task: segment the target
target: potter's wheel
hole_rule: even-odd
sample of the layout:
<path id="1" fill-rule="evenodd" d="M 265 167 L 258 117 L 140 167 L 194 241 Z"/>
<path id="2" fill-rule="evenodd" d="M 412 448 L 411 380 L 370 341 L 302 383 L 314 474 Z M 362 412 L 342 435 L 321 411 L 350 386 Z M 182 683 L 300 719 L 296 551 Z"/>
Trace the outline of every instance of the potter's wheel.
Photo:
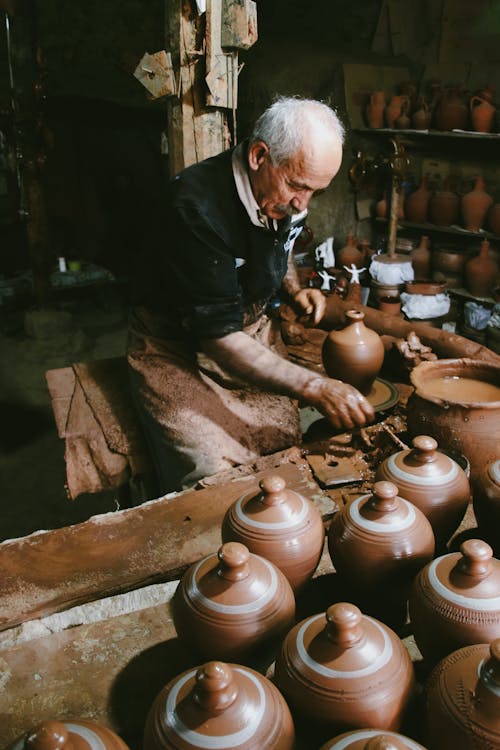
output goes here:
<path id="1" fill-rule="evenodd" d="M 396 386 L 387 380 L 377 377 L 375 380 L 369 393 L 366 397 L 373 408 L 375 412 L 384 411 L 391 408 L 397 404 L 399 400 L 399 392 Z"/>

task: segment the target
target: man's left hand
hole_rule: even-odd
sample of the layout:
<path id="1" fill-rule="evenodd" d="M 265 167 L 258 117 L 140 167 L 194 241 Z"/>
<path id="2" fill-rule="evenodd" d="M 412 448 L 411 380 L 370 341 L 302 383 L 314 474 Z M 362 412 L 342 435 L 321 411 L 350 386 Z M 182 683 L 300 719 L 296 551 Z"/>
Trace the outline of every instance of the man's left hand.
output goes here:
<path id="1" fill-rule="evenodd" d="M 317 325 L 324 315 L 326 307 L 326 299 L 321 290 L 314 288 L 303 288 L 293 296 L 294 301 L 303 311 L 307 315 L 311 316 L 313 325 Z"/>

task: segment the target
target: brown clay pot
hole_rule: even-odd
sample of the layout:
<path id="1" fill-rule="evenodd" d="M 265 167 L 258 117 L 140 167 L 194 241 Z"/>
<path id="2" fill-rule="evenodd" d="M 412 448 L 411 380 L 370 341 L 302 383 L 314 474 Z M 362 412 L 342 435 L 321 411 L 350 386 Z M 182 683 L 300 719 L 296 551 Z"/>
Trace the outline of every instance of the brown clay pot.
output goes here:
<path id="1" fill-rule="evenodd" d="M 479 95 L 473 95 L 470 100 L 470 111 L 473 130 L 479 132 L 488 133 L 492 131 L 493 124 L 496 110 L 495 106 L 491 102 L 491 100 Z"/>
<path id="2" fill-rule="evenodd" d="M 380 200 L 376 202 L 375 209 L 375 213 L 376 217 L 381 218 L 386 218 L 388 211 L 388 202 L 385 194 Z"/>
<path id="3" fill-rule="evenodd" d="M 488 214 L 488 224 L 492 232 L 496 235 L 500 235 L 500 203 L 494 203 L 491 207 Z"/>
<path id="4" fill-rule="evenodd" d="M 500 633 L 500 561 L 494 558 L 492 549 L 484 540 L 470 539 L 462 543 L 459 552 L 442 555 L 424 567 L 417 575 L 410 593 L 409 608 L 412 632 L 419 649 L 430 665 L 457 649 L 470 644 L 489 642 Z"/>
<path id="5" fill-rule="evenodd" d="M 336 255 L 336 265 L 340 268 L 344 266 L 350 267 L 353 263 L 357 268 L 362 268 L 364 259 L 363 254 L 357 247 L 357 239 L 352 233 L 348 233 L 346 239 L 346 245 L 340 249 L 338 251 Z"/>
<path id="6" fill-rule="evenodd" d="M 450 250 L 442 248 L 437 248 L 432 251 L 432 268 L 439 271 L 446 273 L 450 272 L 456 274 L 461 274 L 462 272 L 468 257 L 464 252 Z"/>
<path id="7" fill-rule="evenodd" d="M 429 202 L 429 221 L 439 226 L 449 226 L 457 223 L 460 215 L 460 198 L 458 194 L 451 190 L 439 190 L 434 192 Z"/>
<path id="8" fill-rule="evenodd" d="M 490 296 L 491 289 L 495 278 L 499 271 L 499 267 L 496 261 L 489 254 L 490 245 L 488 240 L 484 239 L 481 244 L 479 254 L 473 257 L 468 259 L 464 267 L 464 276 L 467 289 L 475 296 L 482 297 L 486 297 Z"/>
<path id="9" fill-rule="evenodd" d="M 415 683 L 412 663 L 404 645 L 392 630 L 377 620 L 364 616 L 354 604 L 340 602 L 329 607 L 325 615 L 315 615 L 302 621 L 287 634 L 276 662 L 275 681 L 295 715 L 318 724 L 332 733 L 368 727 L 374 727 L 396 731 L 400 728 L 405 712 L 412 697 Z"/>
<path id="10" fill-rule="evenodd" d="M 427 743 L 431 750 L 495 750 L 500 747 L 500 697 L 498 687 L 500 683 L 500 639 L 496 638 L 490 645 L 486 644 L 474 645 L 457 650 L 441 662 L 432 673 L 426 685 L 424 715 L 425 719 Z"/>
<path id="11" fill-rule="evenodd" d="M 86 719 L 71 719 L 62 721 L 50 720 L 45 721 L 28 732 L 26 736 L 13 745 L 11 750 L 97 750 L 129 750 L 127 745 L 110 729 L 93 721 Z"/>
<path id="12" fill-rule="evenodd" d="M 410 256 L 414 271 L 415 279 L 423 280 L 424 279 L 430 279 L 431 269 L 431 254 L 428 236 L 423 235 L 418 246 L 411 251 Z"/>
<path id="13" fill-rule="evenodd" d="M 385 95 L 385 91 L 374 91 L 370 96 L 370 100 L 367 106 L 366 113 L 366 117 L 369 128 L 382 128 L 384 125 Z"/>
<path id="14" fill-rule="evenodd" d="M 240 542 L 244 544 L 253 552 L 273 562 L 287 578 L 296 594 L 312 576 L 320 560 L 324 544 L 324 527 L 320 511 L 312 502 L 301 495 L 287 488 L 284 480 L 279 476 L 269 475 L 259 482 L 260 492 L 251 491 L 241 496 L 226 512 L 222 525 L 222 540 Z"/>
<path id="15" fill-rule="evenodd" d="M 405 282 L 405 291 L 409 294 L 414 294 L 432 296 L 443 293 L 446 289 L 446 281 L 429 281 L 418 278 L 414 280 Z"/>
<path id="16" fill-rule="evenodd" d="M 435 547 L 434 535 L 430 523 L 422 512 L 414 505 L 398 495 L 398 488 L 392 482 L 380 481 L 374 484 L 373 493 L 353 498 L 334 515 L 328 533 L 328 548 L 333 565 L 341 581 L 347 583 L 351 595 L 364 612 L 372 615 L 393 626 L 404 624 L 409 590 L 415 576 L 421 568 L 433 558 Z"/>
<path id="17" fill-rule="evenodd" d="M 220 750 L 234 748 L 241 750 L 253 750 L 257 748 L 268 748 L 272 750 L 292 750 L 295 746 L 295 735 L 292 717 L 285 701 L 277 689 L 268 679 L 252 669 L 234 664 L 212 661 L 182 673 L 167 684 L 155 699 L 147 718 L 144 737 L 143 750 Z"/>
<path id="18" fill-rule="evenodd" d="M 410 372 L 410 380 L 415 389 L 407 403 L 407 421 L 409 434 L 415 436 L 425 432 L 433 436 L 439 444 L 456 453 L 465 455 L 470 464 L 472 486 L 485 465 L 496 459 L 500 437 L 500 390 L 498 399 L 493 396 L 500 387 L 500 366 L 488 362 L 466 358 L 456 359 L 443 359 L 432 362 L 422 362 Z M 444 385 L 449 387 L 446 395 L 436 395 L 436 386 L 443 383 L 442 378 L 446 378 Z M 484 398 L 483 385 L 492 397 Z"/>
<path id="19" fill-rule="evenodd" d="M 220 547 L 218 553 L 209 555 L 190 567 L 183 576 L 176 590 L 173 600 L 173 619 L 178 635 L 191 644 L 194 651 L 207 658 L 247 660 L 254 655 L 257 648 L 282 636 L 293 624 L 295 613 L 295 599 L 290 585 L 285 577 L 274 564 L 250 552 L 246 546 L 236 542 L 228 542 Z"/>
<path id="20" fill-rule="evenodd" d="M 322 746 L 319 750 L 426 750 L 423 746 L 411 739 L 399 733 L 383 731 L 378 729 L 364 729 L 343 733 Z"/>
<path id="21" fill-rule="evenodd" d="M 392 482 L 398 487 L 400 495 L 420 509 L 427 518 L 433 528 L 436 544 L 438 550 L 445 544 L 460 524 L 465 514 L 470 498 L 470 487 L 466 474 L 457 462 L 437 449 L 439 444 L 432 437 L 425 435 L 418 435 L 412 442 L 412 448 L 396 452 L 380 464 L 376 473 L 376 479 Z"/>
<path id="22" fill-rule="evenodd" d="M 382 312 L 397 316 L 400 315 L 401 307 L 401 299 L 398 297 L 393 297 L 389 296 L 387 297 L 381 297 L 378 301 L 378 309 Z"/>
<path id="23" fill-rule="evenodd" d="M 436 128 L 443 131 L 450 131 L 456 129 L 464 130 L 467 129 L 469 120 L 469 107 L 460 88 L 461 87 L 450 87 L 443 92 L 438 103 L 435 114 Z"/>
<path id="24" fill-rule="evenodd" d="M 418 188 L 406 198 L 405 205 L 405 214 L 408 221 L 419 223 L 425 223 L 427 219 L 430 198 L 432 193 L 427 186 L 427 179 L 425 175 L 422 174 Z"/>
<path id="25" fill-rule="evenodd" d="M 402 95 L 393 95 L 386 106 L 385 111 L 385 116 L 386 124 L 388 128 L 395 128 L 396 121 L 401 114 L 403 105 L 407 98 Z"/>
<path id="26" fill-rule="evenodd" d="M 493 202 L 493 197 L 486 192 L 484 180 L 482 176 L 478 176 L 473 189 L 461 197 L 461 208 L 464 227 L 469 231 L 478 231 L 482 229 L 484 224 L 486 215 Z"/>
<path id="27" fill-rule="evenodd" d="M 483 535 L 492 545 L 496 555 L 500 556 L 500 458 L 484 466 L 478 477 L 473 500 L 474 513 L 480 529 Z M 500 446 L 498 449 L 498 455 L 500 455 Z"/>
<path id="28" fill-rule="evenodd" d="M 414 129 L 421 130 L 425 130 L 429 128 L 431 123 L 432 116 L 432 112 L 429 106 L 425 100 L 421 99 L 415 110 L 412 115 L 412 124 Z"/>
<path id="29" fill-rule="evenodd" d="M 369 392 L 382 366 L 385 352 L 381 338 L 377 333 L 364 325 L 364 313 L 355 309 L 345 312 L 347 322 L 343 329 L 330 331 L 323 344 L 322 354 L 324 367 L 329 377 L 340 379 L 354 386 L 366 396 Z"/>

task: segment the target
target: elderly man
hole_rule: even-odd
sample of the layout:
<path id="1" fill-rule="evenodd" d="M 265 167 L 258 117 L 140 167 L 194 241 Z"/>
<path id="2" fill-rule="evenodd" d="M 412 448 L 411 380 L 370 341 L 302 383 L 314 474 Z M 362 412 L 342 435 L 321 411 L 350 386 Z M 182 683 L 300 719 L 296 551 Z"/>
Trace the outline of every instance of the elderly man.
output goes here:
<path id="1" fill-rule="evenodd" d="M 166 492 L 191 486 L 203 477 L 301 442 L 297 401 L 314 406 L 327 417 L 335 428 L 352 428 L 373 419 L 373 408 L 355 388 L 288 362 L 277 323 L 266 315 L 266 306 L 278 290 L 316 324 L 324 314 L 325 298 L 319 289 L 301 289 L 292 257 L 293 243 L 303 227 L 310 198 L 327 187 L 340 168 L 344 130 L 334 111 L 320 101 L 279 97 L 259 118 L 249 139 L 234 148 L 183 170 L 171 181 L 164 206 L 162 231 L 150 243 L 141 265 L 145 271 L 131 316 L 128 355 L 132 387 L 160 479 L 160 491 Z"/>

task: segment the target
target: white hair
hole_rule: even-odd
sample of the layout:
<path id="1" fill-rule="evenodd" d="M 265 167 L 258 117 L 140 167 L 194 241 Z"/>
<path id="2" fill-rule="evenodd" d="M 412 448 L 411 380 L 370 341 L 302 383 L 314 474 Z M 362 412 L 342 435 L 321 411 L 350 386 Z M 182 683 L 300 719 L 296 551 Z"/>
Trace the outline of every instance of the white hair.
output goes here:
<path id="1" fill-rule="evenodd" d="M 288 161 L 299 152 L 312 124 L 320 124 L 337 136 L 341 145 L 344 143 L 345 129 L 336 112 L 328 105 L 318 100 L 295 97 L 288 97 L 280 96 L 262 113 L 255 123 L 250 139 L 250 144 L 259 141 L 265 142 L 269 148 L 271 160 L 274 166 L 279 166 Z"/>

